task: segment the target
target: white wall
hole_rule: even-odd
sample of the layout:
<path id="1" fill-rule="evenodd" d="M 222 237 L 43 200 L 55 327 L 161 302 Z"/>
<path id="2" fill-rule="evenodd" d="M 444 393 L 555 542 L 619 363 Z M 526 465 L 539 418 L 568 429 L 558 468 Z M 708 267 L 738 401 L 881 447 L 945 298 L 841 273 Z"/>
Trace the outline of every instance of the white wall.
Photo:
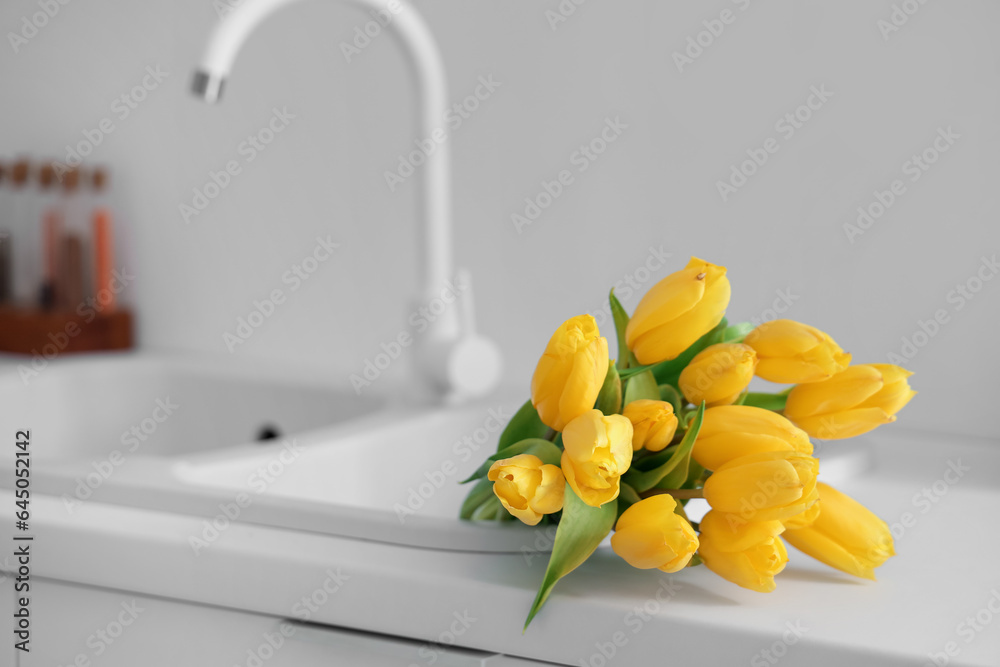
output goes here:
<path id="1" fill-rule="evenodd" d="M 557 0 L 417 0 L 442 45 L 455 100 L 472 93 L 481 75 L 503 84 L 454 134 L 457 253 L 476 276 L 481 327 L 500 340 L 509 359 L 507 381 L 525 384 L 551 329 L 568 316 L 600 307 L 609 286 L 642 266 L 652 245 L 673 254 L 665 275 L 695 254 L 728 267 L 734 289 L 730 320 L 760 316 L 783 289 L 797 297 L 786 315 L 825 328 L 859 361 L 883 361 L 941 308 L 950 319 L 909 363 L 919 395 L 903 413 L 901 423 L 914 427 L 998 436 L 996 383 L 1000 354 L 994 341 L 1000 280 L 993 280 L 960 309 L 947 296 L 999 250 L 997 187 L 1000 6 L 975 0 L 927 3 L 886 41 L 875 23 L 893 11 L 889 0 L 676 3 L 659 0 L 588 0 L 553 31 L 545 12 L 558 8 Z M 344 381 L 403 328 L 414 261 L 414 181 L 390 194 L 382 176 L 410 146 L 412 91 L 397 47 L 383 34 L 348 65 L 339 47 L 368 17 L 333 2 L 302 3 L 279 14 L 254 35 L 239 59 L 221 107 L 202 105 L 187 93 L 190 75 L 217 14 L 210 0 L 71 1 L 16 54 L 8 42 L 0 46 L 0 81 L 4 81 L 0 152 L 61 155 L 104 117 L 114 117 L 116 128 L 93 155 L 111 164 L 129 264 L 138 277 L 129 297 L 138 307 L 142 345 L 227 353 L 222 335 L 265 294 L 282 287 L 291 298 L 236 354 L 321 364 Z M 576 147 L 596 137 L 608 116 L 628 124 L 622 136 L 531 226 L 518 235 L 510 218 L 571 160 Z M 273 107 L 286 107 L 296 118 L 190 225 L 183 222 L 177 207 L 238 153 L 238 143 L 267 124 Z M 344 246 L 294 295 L 280 276 L 327 232 Z M 876 224 L 850 244 L 842 226 L 896 178 L 904 179 L 907 191 Z M 724 204 L 715 182 L 771 135 L 781 149 Z M 736 18 L 694 63 L 679 72 L 671 55 L 727 7 Z M 950 127 L 962 137 L 916 183 L 900 172 L 906 159 L 932 144 L 938 127 Z M 774 129 L 775 120 L 805 102 L 811 86 L 825 86 L 834 95 L 787 141 Z M 170 74 L 126 120 L 111 112 L 112 101 L 140 82 L 149 64 Z M 8 0 L 0 5 L 0 25 L 6 35 L 39 7 L 34 1 Z"/>

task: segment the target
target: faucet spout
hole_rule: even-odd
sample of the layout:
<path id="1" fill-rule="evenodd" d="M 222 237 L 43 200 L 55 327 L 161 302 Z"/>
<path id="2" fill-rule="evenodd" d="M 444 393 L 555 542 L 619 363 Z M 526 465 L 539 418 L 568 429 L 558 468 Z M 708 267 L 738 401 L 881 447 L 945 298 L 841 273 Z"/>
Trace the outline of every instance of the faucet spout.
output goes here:
<path id="1" fill-rule="evenodd" d="M 200 70 L 195 72 L 195 75 L 192 81 L 192 91 L 196 96 L 209 103 L 215 103 L 220 101 L 225 81 L 222 77 Z"/>
<path id="2" fill-rule="evenodd" d="M 455 276 L 452 255 L 451 168 L 449 129 L 445 120 L 448 109 L 448 91 L 445 70 L 439 50 L 427 24 L 407 0 L 342 0 L 363 9 L 384 12 L 393 17 L 384 28 L 395 35 L 406 51 L 417 84 L 418 106 L 418 129 L 421 137 L 440 138 L 437 148 L 428 154 L 422 169 L 422 185 L 419 196 L 420 218 L 418 245 L 422 250 L 418 259 L 418 292 L 414 295 L 417 305 L 424 306 L 442 300 L 444 294 L 450 294 Z M 474 333 L 454 306 L 445 309 L 422 335 L 425 347 L 432 348 L 429 354 L 417 354 L 420 367 L 439 389 L 455 389 L 456 384 L 465 384 L 469 393 L 485 394 L 499 378 L 500 367 L 499 352 L 493 343 Z M 215 27 L 191 88 L 199 98 L 211 103 L 218 101 L 240 48 L 255 28 L 275 12 L 298 0 L 244 0 Z M 476 359 L 477 370 L 457 358 Z M 472 296 L 466 292 L 460 300 L 468 302 Z"/>
<path id="3" fill-rule="evenodd" d="M 342 0 L 358 7 L 391 13 L 393 19 L 385 28 L 399 39 L 407 53 L 418 85 L 418 128 L 421 137 L 445 136 L 436 150 L 429 154 L 423 167 L 423 188 L 420 196 L 421 218 L 420 244 L 423 248 L 422 261 L 418 262 L 418 301 L 425 303 L 437 297 L 452 278 L 451 164 L 447 124 L 443 122 L 448 109 L 448 90 L 444 66 L 439 50 L 427 24 L 411 5 L 403 0 Z M 255 28 L 275 12 L 298 0 L 245 0 L 216 26 L 193 82 L 193 92 L 205 101 L 217 102 L 240 48 Z M 450 328 L 457 327 L 457 318 L 448 323 Z"/>

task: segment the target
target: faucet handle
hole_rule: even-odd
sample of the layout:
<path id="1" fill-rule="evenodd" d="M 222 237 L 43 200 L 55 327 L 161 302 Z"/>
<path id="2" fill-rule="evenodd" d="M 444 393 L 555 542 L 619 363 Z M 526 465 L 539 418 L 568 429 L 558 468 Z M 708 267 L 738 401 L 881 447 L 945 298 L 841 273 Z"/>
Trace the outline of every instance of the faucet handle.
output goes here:
<path id="1" fill-rule="evenodd" d="M 457 310 L 458 332 L 453 336 L 431 338 L 424 343 L 418 354 L 418 365 L 425 377 L 444 395 L 454 395 L 458 397 L 478 397 L 489 393 L 499 382 L 502 370 L 502 357 L 499 347 L 491 339 L 476 333 L 474 302 L 471 277 L 467 269 L 456 270 L 455 283 L 460 288 L 454 306 Z"/>

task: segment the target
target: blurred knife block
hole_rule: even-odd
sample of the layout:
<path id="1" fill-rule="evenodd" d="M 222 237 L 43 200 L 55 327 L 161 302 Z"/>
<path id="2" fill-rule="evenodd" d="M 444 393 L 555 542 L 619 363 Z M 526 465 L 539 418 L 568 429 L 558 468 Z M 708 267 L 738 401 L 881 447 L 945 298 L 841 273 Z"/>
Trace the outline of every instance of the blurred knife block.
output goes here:
<path id="1" fill-rule="evenodd" d="M 48 357 L 58 354 L 128 349 L 133 346 L 133 325 L 131 311 L 120 309 L 106 313 L 89 312 L 86 317 L 72 311 L 52 310 L 0 305 L 0 352 L 6 352 L 30 355 L 37 354 Z"/>

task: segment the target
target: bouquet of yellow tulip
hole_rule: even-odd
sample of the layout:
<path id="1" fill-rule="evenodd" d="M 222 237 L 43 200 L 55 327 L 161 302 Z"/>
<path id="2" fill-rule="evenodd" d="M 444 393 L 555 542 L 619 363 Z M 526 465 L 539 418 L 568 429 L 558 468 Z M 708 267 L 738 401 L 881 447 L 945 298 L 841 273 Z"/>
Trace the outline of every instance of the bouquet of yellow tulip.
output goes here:
<path id="1" fill-rule="evenodd" d="M 589 314 L 565 321 L 550 339 L 533 375 L 530 400 L 515 414 L 500 437 L 497 450 L 466 482 L 478 480 L 461 509 L 462 519 L 558 523 L 548 566 L 524 627 L 534 618 L 558 580 L 583 563 L 614 528 L 610 546 L 631 566 L 671 573 L 699 564 L 744 588 L 767 593 L 787 561 L 785 541 L 831 567 L 873 580 L 874 570 L 895 553 L 888 525 L 856 501 L 817 479 L 819 466 L 809 437 L 840 439 L 862 434 L 891 421 L 914 394 L 906 380 L 912 373 L 890 364 L 850 365 L 851 359 L 825 332 L 791 320 L 729 325 L 724 316 L 731 295 L 725 268 L 693 257 L 685 268 L 662 279 L 641 300 L 630 319 L 612 291 L 609 298 L 618 341 L 617 362 L 609 359 L 608 343 Z M 692 498 L 704 498 L 712 509 L 698 522 L 689 521 L 683 506 Z M 748 392 L 753 376 L 793 386 L 777 393 Z"/>

